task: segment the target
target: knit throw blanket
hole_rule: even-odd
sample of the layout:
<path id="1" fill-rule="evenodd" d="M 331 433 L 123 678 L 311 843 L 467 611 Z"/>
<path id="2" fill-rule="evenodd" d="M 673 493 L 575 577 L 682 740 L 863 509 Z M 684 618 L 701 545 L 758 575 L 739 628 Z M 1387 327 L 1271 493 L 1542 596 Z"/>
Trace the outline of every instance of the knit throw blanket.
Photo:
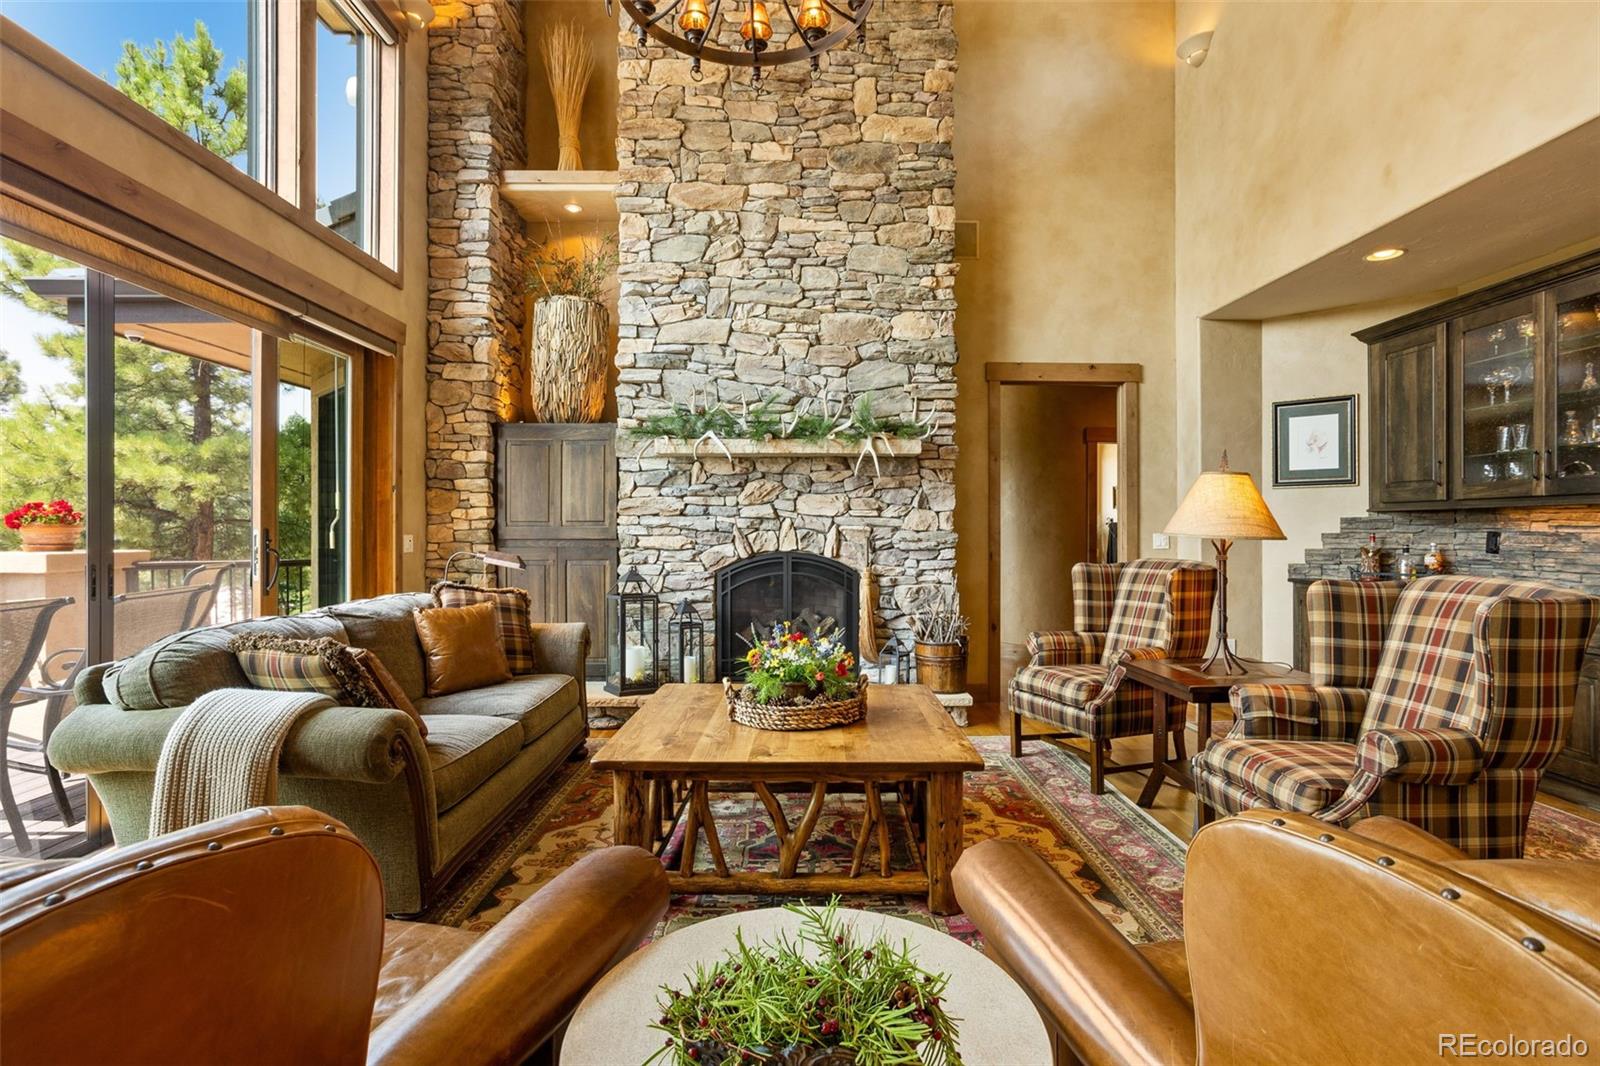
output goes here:
<path id="1" fill-rule="evenodd" d="M 301 714 L 334 704 L 331 698 L 315 692 L 291 692 L 250 689 L 219 689 L 201 696 L 177 719 L 164 742 L 156 772 L 150 819 L 150 836 L 156 836 L 276 801 L 279 756 L 288 733 Z"/>

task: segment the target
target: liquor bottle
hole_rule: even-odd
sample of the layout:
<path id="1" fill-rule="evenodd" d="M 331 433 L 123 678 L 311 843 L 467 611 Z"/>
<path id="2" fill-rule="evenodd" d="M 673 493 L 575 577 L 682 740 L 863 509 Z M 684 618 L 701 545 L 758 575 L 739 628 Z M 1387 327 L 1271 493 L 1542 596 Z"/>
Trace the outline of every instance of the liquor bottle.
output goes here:
<path id="1" fill-rule="evenodd" d="M 1425 569 L 1430 573 L 1435 574 L 1442 573 L 1445 565 L 1444 558 L 1438 547 L 1437 542 L 1431 542 L 1423 561 Z"/>
<path id="2" fill-rule="evenodd" d="M 1408 582 L 1415 578 L 1415 563 L 1413 558 L 1410 544 L 1405 544 L 1402 549 L 1398 561 L 1398 575 L 1401 581 Z"/>
<path id="3" fill-rule="evenodd" d="M 1360 572 L 1364 575 L 1370 575 L 1375 576 L 1381 572 L 1381 552 L 1376 539 L 1375 533 L 1369 533 L 1369 544 L 1360 548 Z"/>

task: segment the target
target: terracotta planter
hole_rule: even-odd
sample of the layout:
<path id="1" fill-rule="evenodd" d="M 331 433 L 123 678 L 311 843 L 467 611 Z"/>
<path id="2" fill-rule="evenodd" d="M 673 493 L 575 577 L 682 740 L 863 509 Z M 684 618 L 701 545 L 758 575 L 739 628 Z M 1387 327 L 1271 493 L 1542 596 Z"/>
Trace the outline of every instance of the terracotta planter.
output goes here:
<path id="1" fill-rule="evenodd" d="M 20 527 L 17 531 L 22 543 L 22 550 L 32 552 L 65 551 L 75 550 L 78 546 L 79 538 L 83 528 L 81 524 L 28 524 Z"/>
<path id="2" fill-rule="evenodd" d="M 961 693 L 967 690 L 967 647 L 962 643 L 931 644 L 916 642 L 915 647 L 918 683 L 925 685 L 937 693 Z"/>
<path id="3" fill-rule="evenodd" d="M 535 303 L 528 381 L 530 407 L 528 413 L 531 421 L 567 423 L 592 423 L 600 420 L 604 410 L 608 348 L 608 312 L 602 304 L 580 297 L 563 295 L 544 297 Z"/>

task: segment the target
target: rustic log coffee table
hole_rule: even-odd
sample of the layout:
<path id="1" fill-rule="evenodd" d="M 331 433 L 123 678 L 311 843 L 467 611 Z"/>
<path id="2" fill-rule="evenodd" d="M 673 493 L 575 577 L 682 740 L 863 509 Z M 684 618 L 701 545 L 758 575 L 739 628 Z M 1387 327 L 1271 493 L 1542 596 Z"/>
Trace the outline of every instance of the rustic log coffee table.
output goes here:
<path id="1" fill-rule="evenodd" d="M 875 685 L 868 688 L 866 720 L 847 726 L 813 731 L 775 732 L 740 725 L 729 719 L 721 684 L 667 685 L 649 698 L 592 761 L 596 768 L 614 773 L 614 843 L 650 848 L 680 812 L 686 817 L 682 860 L 671 884 L 678 893 L 757 893 L 807 895 L 842 893 L 926 894 L 930 910 L 944 915 L 958 910 L 949 875 L 962 849 L 963 773 L 983 768 L 984 761 L 928 688 L 910 685 Z M 798 874 L 797 865 L 817 822 L 830 786 L 859 788 L 866 796 L 867 821 L 877 828 L 881 864 L 877 875 L 860 872 L 862 848 L 858 847 L 852 873 Z M 753 789 L 771 815 L 781 848 L 779 872 L 730 872 L 724 860 L 709 801 L 711 782 Z M 884 788 L 894 790 L 921 824 L 911 849 L 922 869 L 891 873 L 888 862 L 888 834 L 880 803 Z M 800 822 L 791 827 L 773 792 L 776 786 L 808 785 L 810 798 Z M 696 845 L 703 831 L 716 873 L 693 871 Z"/>

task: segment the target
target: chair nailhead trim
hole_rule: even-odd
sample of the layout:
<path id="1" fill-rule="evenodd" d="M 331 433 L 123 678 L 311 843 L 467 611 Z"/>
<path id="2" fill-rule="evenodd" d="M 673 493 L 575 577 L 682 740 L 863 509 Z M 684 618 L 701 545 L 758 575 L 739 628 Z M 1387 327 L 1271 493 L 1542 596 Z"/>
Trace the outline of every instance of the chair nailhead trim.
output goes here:
<path id="1" fill-rule="evenodd" d="M 149 860 L 141 860 L 135 864 L 135 869 L 140 871 L 152 869 L 153 863 Z"/>
<path id="2" fill-rule="evenodd" d="M 1277 827 L 1281 827 L 1286 824 L 1285 820 L 1280 818 L 1273 818 L 1270 824 Z"/>
<path id="3" fill-rule="evenodd" d="M 46 895 L 42 901 L 45 906 L 54 906 L 64 900 L 64 895 L 59 892 L 53 892 Z"/>
<path id="4" fill-rule="evenodd" d="M 337 833 L 337 827 L 332 824 L 328 824 L 324 827 L 326 831 L 333 833 Z"/>
<path id="5" fill-rule="evenodd" d="M 1445 899 L 1449 901 L 1454 901 L 1459 899 L 1461 895 L 1459 891 L 1453 888 L 1446 888 L 1441 890 L 1440 895 Z"/>
<path id="6" fill-rule="evenodd" d="M 1319 834 L 1318 841 L 1325 843 L 1330 843 L 1335 839 L 1332 835 L 1327 833 Z"/>
<path id="7" fill-rule="evenodd" d="M 1376 859 L 1377 864 L 1382 867 L 1389 867 L 1394 865 L 1395 861 L 1393 858 L 1386 856 L 1382 856 Z"/>
<path id="8" fill-rule="evenodd" d="M 207 844 L 206 847 L 208 851 L 216 851 L 221 849 L 222 845 L 216 841 L 212 841 Z"/>
<path id="9" fill-rule="evenodd" d="M 1522 938 L 1521 945 L 1533 952 L 1544 952 L 1545 946 L 1542 941 L 1530 936 Z"/>
<path id="10" fill-rule="evenodd" d="M 275 836 L 281 836 L 285 833 L 281 826 L 274 826 L 269 830 L 269 834 Z"/>

